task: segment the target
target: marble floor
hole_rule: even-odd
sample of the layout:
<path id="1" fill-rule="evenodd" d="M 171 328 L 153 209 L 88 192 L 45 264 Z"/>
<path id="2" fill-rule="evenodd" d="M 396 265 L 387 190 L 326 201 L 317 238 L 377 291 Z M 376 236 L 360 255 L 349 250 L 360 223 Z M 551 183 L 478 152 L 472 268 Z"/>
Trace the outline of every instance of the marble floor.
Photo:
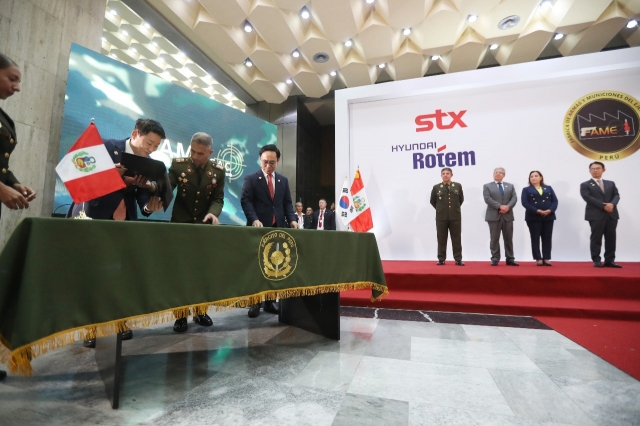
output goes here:
<path id="1" fill-rule="evenodd" d="M 92 350 L 77 343 L 33 360 L 34 376 L 26 377 L 10 376 L 0 384 L 0 425 L 314 425 L 580 425 L 640 425 L 640 383 L 568 339 L 531 319 L 489 318 L 489 325 L 478 325 L 480 317 L 439 313 L 345 309 L 341 318 L 341 341 L 332 341 L 301 330 L 279 324 L 276 316 L 262 313 L 257 319 L 249 319 L 244 308 L 211 314 L 215 326 L 206 329 L 190 322 L 188 333 L 174 334 L 171 323 L 134 332 L 134 339 L 123 343 L 125 370 L 119 410 L 111 410 Z"/>

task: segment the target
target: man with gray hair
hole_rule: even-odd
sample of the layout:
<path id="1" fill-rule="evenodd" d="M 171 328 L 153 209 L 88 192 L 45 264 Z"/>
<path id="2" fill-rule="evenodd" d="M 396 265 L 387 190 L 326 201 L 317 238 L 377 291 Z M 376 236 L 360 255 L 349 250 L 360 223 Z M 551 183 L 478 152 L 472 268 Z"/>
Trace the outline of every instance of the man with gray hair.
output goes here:
<path id="1" fill-rule="evenodd" d="M 218 218 L 222 212 L 224 200 L 225 168 L 223 164 L 209 157 L 213 154 L 213 142 L 211 136 L 205 133 L 199 132 L 194 134 L 191 140 L 189 157 L 173 159 L 168 175 L 173 190 L 178 187 L 172 213 L 171 222 L 203 224 L 210 223 L 214 225 L 220 224 Z M 173 328 L 175 332 L 183 332 L 187 330 L 187 318 L 180 318 L 176 314 L 176 321 Z M 212 326 L 212 321 L 208 314 L 194 316 L 194 322 L 204 326 Z"/>
<path id="2" fill-rule="evenodd" d="M 514 187 L 511 183 L 502 182 L 506 173 L 504 168 L 500 167 L 494 169 L 493 175 L 494 181 L 483 185 L 483 195 L 487 208 L 485 218 L 489 226 L 490 236 L 491 266 L 497 266 L 501 257 L 499 239 L 502 232 L 505 251 L 506 264 L 509 266 L 520 266 L 515 261 L 513 249 L 513 227 L 514 215 L 512 210 L 517 202 L 517 195 Z"/>

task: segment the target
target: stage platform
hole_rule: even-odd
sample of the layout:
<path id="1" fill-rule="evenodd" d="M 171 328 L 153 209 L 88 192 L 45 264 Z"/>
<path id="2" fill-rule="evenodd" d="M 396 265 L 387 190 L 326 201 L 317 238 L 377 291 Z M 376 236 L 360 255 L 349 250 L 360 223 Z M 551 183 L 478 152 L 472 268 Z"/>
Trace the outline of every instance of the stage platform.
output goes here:
<path id="1" fill-rule="evenodd" d="M 494 268 L 489 262 L 467 262 L 465 267 L 456 266 L 452 260 L 439 267 L 435 261 L 383 261 L 383 267 L 390 295 L 380 302 L 371 302 L 367 293 L 363 291 L 341 292 L 341 305 L 367 307 L 528 316 L 534 317 L 640 380 L 640 262 L 621 262 L 623 269 L 607 268 L 595 268 L 591 262 L 554 262 L 552 267 L 537 266 L 534 262 L 521 262 L 519 267 L 507 266 L 502 262 Z"/>

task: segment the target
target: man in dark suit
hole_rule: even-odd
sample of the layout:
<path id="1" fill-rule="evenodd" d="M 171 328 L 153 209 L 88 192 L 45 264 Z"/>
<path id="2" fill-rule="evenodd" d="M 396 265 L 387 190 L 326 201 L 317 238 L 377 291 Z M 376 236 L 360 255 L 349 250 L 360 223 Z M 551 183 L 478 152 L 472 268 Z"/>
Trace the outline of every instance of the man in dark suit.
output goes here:
<path id="1" fill-rule="evenodd" d="M 487 207 L 485 217 L 485 221 L 489 224 L 490 236 L 491 266 L 497 266 L 501 257 L 500 250 L 500 234 L 502 233 L 505 251 L 506 264 L 510 266 L 520 266 L 515 261 L 513 246 L 513 225 L 514 219 L 513 208 L 517 202 L 517 195 L 514 186 L 509 183 L 503 182 L 505 174 L 505 169 L 500 167 L 495 169 L 493 173 L 494 181 L 483 185 L 483 196 Z"/>
<path id="2" fill-rule="evenodd" d="M 589 221 L 591 229 L 590 245 L 591 257 L 596 268 L 604 267 L 621 268 L 622 266 L 615 263 L 616 237 L 616 230 L 619 217 L 617 206 L 620 198 L 615 182 L 601 179 L 606 167 L 602 163 L 597 161 L 589 164 L 589 169 L 592 179 L 582 183 L 580 187 L 581 196 L 586 201 L 585 220 Z M 603 235 L 605 240 L 604 263 L 602 263 L 600 255 Z"/>
<path id="3" fill-rule="evenodd" d="M 303 211 L 303 205 L 300 201 L 295 204 L 295 213 L 297 220 L 299 229 L 310 229 L 312 221 L 312 217 L 307 215 Z"/>
<path id="4" fill-rule="evenodd" d="M 461 266 L 465 265 L 462 259 L 461 232 L 461 206 L 464 200 L 463 190 L 460 184 L 451 181 L 453 174 L 451 168 L 443 168 L 441 172 L 442 182 L 433 186 L 430 199 L 430 203 L 436 210 L 436 221 L 438 245 L 438 261 L 437 265 L 445 265 L 448 234 L 450 233 L 452 242 L 453 254 L 456 265 Z"/>
<path id="5" fill-rule="evenodd" d="M 319 209 L 313 213 L 313 218 L 312 222 L 311 229 L 324 230 L 336 230 L 335 213 L 329 209 L 327 209 L 327 204 L 325 199 L 319 199 Z"/>
<path id="6" fill-rule="evenodd" d="M 297 218 L 293 210 L 291 195 L 287 178 L 274 172 L 280 160 L 280 151 L 275 145 L 269 144 L 261 148 L 259 152 L 261 168 L 258 172 L 247 175 L 244 180 L 241 198 L 241 205 L 247 220 L 247 226 L 283 228 L 288 221 L 290 228 L 298 228 Z M 278 307 L 275 302 L 266 301 L 264 310 L 268 312 L 279 313 Z M 260 303 L 251 307 L 248 315 L 253 318 L 259 315 Z"/>
<path id="7" fill-rule="evenodd" d="M 120 220 L 138 220 L 137 209 L 138 205 L 143 215 L 148 216 L 162 208 L 162 203 L 158 197 L 151 195 L 157 190 L 156 185 L 148 181 L 147 177 L 141 176 L 131 177 L 123 176 L 126 169 L 120 165 L 123 152 L 147 157 L 153 152 L 157 150 L 161 142 L 166 136 L 163 128 L 159 122 L 148 119 L 138 119 L 129 139 L 117 140 L 104 140 L 103 142 L 111 158 L 126 184 L 125 188 L 78 205 L 72 204 L 66 217 L 74 217 L 83 210 L 87 216 L 93 219 Z M 124 341 L 132 338 L 132 330 L 127 330 L 121 334 Z M 84 340 L 84 347 L 95 347 L 95 339 Z"/>
<path id="8" fill-rule="evenodd" d="M 225 167 L 209 157 L 213 154 L 213 141 L 211 136 L 201 131 L 193 135 L 191 139 L 189 157 L 173 159 L 168 175 L 172 189 L 178 188 L 172 211 L 171 222 L 219 225 L 218 218 L 222 212 L 224 203 Z M 174 332 L 181 333 L 187 331 L 188 327 L 187 317 L 173 311 L 176 318 L 173 328 Z M 212 319 L 206 313 L 198 315 L 193 311 L 193 322 L 206 327 L 213 325 Z"/>

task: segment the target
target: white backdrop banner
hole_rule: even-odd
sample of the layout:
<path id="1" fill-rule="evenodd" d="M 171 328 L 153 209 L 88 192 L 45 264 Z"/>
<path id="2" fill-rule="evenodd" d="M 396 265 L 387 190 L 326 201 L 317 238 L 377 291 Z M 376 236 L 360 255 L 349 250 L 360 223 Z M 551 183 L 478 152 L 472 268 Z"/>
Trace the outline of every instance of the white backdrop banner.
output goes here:
<path id="1" fill-rule="evenodd" d="M 483 199 L 483 184 L 493 181 L 493 169 L 500 166 L 506 169 L 505 182 L 515 185 L 519 201 L 514 210 L 514 247 L 516 260 L 532 260 L 529 235 L 520 198 L 531 170 L 543 173 L 545 183 L 552 186 L 559 200 L 554 228 L 552 258 L 561 261 L 590 261 L 589 246 L 590 227 L 584 219 L 585 203 L 580 195 L 580 184 L 591 178 L 588 168 L 590 162 L 600 160 L 607 166 L 603 179 L 615 181 L 620 193 L 617 256 L 618 261 L 640 261 L 640 190 L 640 141 L 638 135 L 640 119 L 640 50 L 636 48 L 584 56 L 579 60 L 568 58 L 475 71 L 386 84 L 383 90 L 362 88 L 340 91 L 336 98 L 336 114 L 347 114 L 341 119 L 336 118 L 336 188 L 340 189 L 345 176 L 352 177 L 358 165 L 366 186 L 376 235 L 382 258 L 398 260 L 435 260 L 437 252 L 435 211 L 429 202 L 431 187 L 439 182 L 442 167 L 451 167 L 454 180 L 462 185 L 465 200 L 462 209 L 462 232 L 463 260 L 490 260 L 489 228 L 484 220 L 486 205 Z M 450 240 L 447 258 L 452 260 Z"/>

